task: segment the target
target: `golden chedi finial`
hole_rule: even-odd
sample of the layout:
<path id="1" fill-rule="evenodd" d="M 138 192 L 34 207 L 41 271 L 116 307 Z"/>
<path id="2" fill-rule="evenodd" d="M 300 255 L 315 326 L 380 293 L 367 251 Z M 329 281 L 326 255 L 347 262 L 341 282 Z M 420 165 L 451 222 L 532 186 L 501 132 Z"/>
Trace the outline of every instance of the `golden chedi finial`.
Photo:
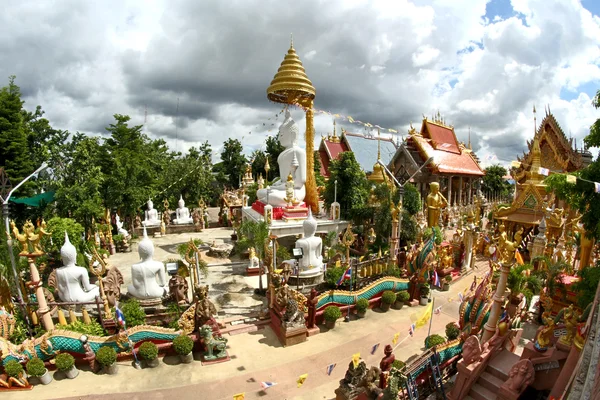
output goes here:
<path id="1" fill-rule="evenodd" d="M 271 83 L 267 90 L 267 96 L 269 100 L 280 103 L 289 104 L 294 104 L 298 103 L 307 106 L 315 97 L 316 91 L 306 73 L 302 63 L 293 46 L 293 39 L 292 37 L 289 49 Z"/>

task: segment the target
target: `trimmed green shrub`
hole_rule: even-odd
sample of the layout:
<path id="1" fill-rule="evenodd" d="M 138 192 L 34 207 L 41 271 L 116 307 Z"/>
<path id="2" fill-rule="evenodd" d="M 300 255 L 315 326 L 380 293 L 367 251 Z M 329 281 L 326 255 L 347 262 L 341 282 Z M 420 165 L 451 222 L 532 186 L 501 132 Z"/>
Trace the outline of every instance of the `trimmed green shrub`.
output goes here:
<path id="1" fill-rule="evenodd" d="M 405 363 L 403 361 L 396 359 L 392 364 L 392 368 L 394 368 L 400 370 L 404 368 L 405 367 Z"/>
<path id="2" fill-rule="evenodd" d="M 44 362 L 40 359 L 36 357 L 37 358 L 33 358 L 28 361 L 26 366 L 27 372 L 30 376 L 39 377 L 43 376 L 47 371 Z"/>
<path id="3" fill-rule="evenodd" d="M 384 291 L 381 298 L 382 302 L 388 304 L 393 304 L 396 300 L 396 295 L 393 291 L 389 290 L 385 291 Z"/>
<path id="4" fill-rule="evenodd" d="M 69 371 L 74 365 L 75 360 L 73 356 L 71 354 L 67 353 L 61 353 L 56 356 L 55 360 L 55 364 L 58 370 L 65 372 L 65 371 Z"/>
<path id="5" fill-rule="evenodd" d="M 435 334 L 428 336 L 425 340 L 425 345 L 426 349 L 445 343 L 446 341 L 443 337 L 437 334 Z"/>
<path id="6" fill-rule="evenodd" d="M 448 340 L 453 340 L 457 338 L 460 334 L 460 330 L 456 323 L 452 322 L 446 325 L 445 329 L 445 333 Z"/>
<path id="7" fill-rule="evenodd" d="M 324 316 L 325 320 L 332 322 L 334 322 L 342 316 L 342 313 L 338 306 L 327 306 L 324 312 Z"/>
<path id="8" fill-rule="evenodd" d="M 144 325 L 146 316 L 145 312 L 138 301 L 135 299 L 130 299 L 121 303 L 121 309 L 123 313 L 128 327 L 134 327 L 140 325 Z"/>
<path id="9" fill-rule="evenodd" d="M 396 301 L 405 302 L 406 302 L 410 299 L 410 295 L 407 290 L 402 290 L 396 294 Z"/>
<path id="10" fill-rule="evenodd" d="M 359 312 L 366 312 L 366 311 L 369 307 L 369 302 L 367 299 L 363 298 L 359 298 L 356 303 L 356 310 Z"/>
<path id="11" fill-rule="evenodd" d="M 151 361 L 152 360 L 156 359 L 158 356 L 158 348 L 153 342 L 147 341 L 143 343 L 139 347 L 138 351 L 141 357 L 145 360 Z"/>
<path id="12" fill-rule="evenodd" d="M 186 355 L 192 352 L 194 343 L 192 339 L 186 335 L 181 335 L 176 337 L 173 341 L 173 347 L 176 353 L 180 355 Z"/>
<path id="13" fill-rule="evenodd" d="M 23 366 L 18 362 L 14 360 L 9 360 L 4 367 L 4 369 L 6 373 L 9 377 L 18 378 L 20 377 L 23 372 Z"/>
<path id="14" fill-rule="evenodd" d="M 96 354 L 96 360 L 103 366 L 109 366 L 115 363 L 117 359 L 116 351 L 112 347 L 104 346 L 99 349 Z"/>
<path id="15" fill-rule="evenodd" d="M 421 297 L 428 297 L 430 292 L 430 287 L 428 283 L 423 283 L 420 288 L 420 293 Z"/>
<path id="16" fill-rule="evenodd" d="M 444 281 L 447 283 L 451 283 L 452 281 L 452 277 L 451 275 L 447 275 L 444 277 Z"/>

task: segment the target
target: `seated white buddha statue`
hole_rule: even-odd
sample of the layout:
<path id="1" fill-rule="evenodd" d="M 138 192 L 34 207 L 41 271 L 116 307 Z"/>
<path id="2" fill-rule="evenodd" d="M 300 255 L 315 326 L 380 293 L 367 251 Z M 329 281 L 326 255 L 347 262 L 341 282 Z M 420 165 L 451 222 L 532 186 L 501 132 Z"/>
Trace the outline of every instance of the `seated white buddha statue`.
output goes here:
<path id="1" fill-rule="evenodd" d="M 298 146 L 299 129 L 297 125 L 291 117 L 289 110 L 286 110 L 285 119 L 279 129 L 278 140 L 286 148 L 280 154 L 277 160 L 279 166 L 280 178 L 272 183 L 269 189 L 261 189 L 257 191 L 257 196 L 258 200 L 265 204 L 269 204 L 275 207 L 283 207 L 287 205 L 286 197 L 286 182 L 290 174 L 292 174 L 294 185 L 295 198 L 300 202 L 304 200 L 305 195 L 306 169 L 306 151 Z"/>
<path id="2" fill-rule="evenodd" d="M 123 228 L 123 222 L 121 222 L 120 217 L 117 213 L 115 216 L 115 222 L 117 227 L 118 233 L 119 234 L 123 235 L 124 237 L 128 237 L 129 235 L 129 234 L 127 230 Z"/>
<path id="3" fill-rule="evenodd" d="M 185 207 L 185 203 L 181 195 L 180 194 L 180 198 L 178 202 L 178 207 L 176 211 L 176 218 L 174 221 L 175 224 L 192 224 L 193 220 L 187 207 Z"/>
<path id="4" fill-rule="evenodd" d="M 147 209 L 145 212 L 145 219 L 143 225 L 146 226 L 159 226 L 161 221 L 158 218 L 158 214 L 157 210 L 153 208 L 153 202 L 150 200 L 148 200 L 147 205 Z"/>
<path id="5" fill-rule="evenodd" d="M 295 247 L 302 249 L 303 255 L 299 262 L 299 276 L 313 276 L 323 273 L 322 240 L 322 239 L 315 235 L 317 228 L 317 222 L 313 217 L 309 208 L 309 216 L 303 223 L 304 238 L 296 240 Z"/>
<path id="6" fill-rule="evenodd" d="M 141 259 L 141 262 L 132 266 L 131 271 L 132 284 L 128 286 L 128 294 L 138 299 L 154 299 L 163 297 L 166 293 L 167 287 L 165 268 L 162 262 L 153 260 L 154 248 L 153 242 L 147 236 L 146 228 L 144 227 L 143 239 L 138 243 L 138 253 Z"/>
<path id="7" fill-rule="evenodd" d="M 60 251 L 63 266 L 58 268 L 56 272 L 58 296 L 63 302 L 89 302 L 94 300 L 99 294 L 99 287 L 89 282 L 88 269 L 75 265 L 77 254 L 75 247 L 71 244 L 67 233 L 65 231 L 65 242 Z"/>

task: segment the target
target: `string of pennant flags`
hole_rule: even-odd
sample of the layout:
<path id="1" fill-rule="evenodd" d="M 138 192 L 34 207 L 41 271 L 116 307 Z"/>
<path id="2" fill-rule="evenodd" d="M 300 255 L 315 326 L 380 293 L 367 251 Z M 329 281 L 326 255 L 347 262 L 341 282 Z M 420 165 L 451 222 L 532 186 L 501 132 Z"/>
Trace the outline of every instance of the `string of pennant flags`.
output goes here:
<path id="1" fill-rule="evenodd" d="M 578 176 L 571 174 L 565 173 L 561 171 L 554 171 L 547 168 L 539 167 L 537 172 L 540 175 L 548 177 L 551 174 L 549 173 L 556 174 L 566 175 L 566 182 L 570 184 L 575 184 L 579 181 L 587 182 L 593 184 L 595 193 L 600 193 L 600 183 L 582 178 Z M 532 165 L 522 163 L 518 161 L 511 161 L 511 168 L 518 168 L 522 167 L 531 166 Z"/>
<path id="2" fill-rule="evenodd" d="M 413 336 L 416 330 L 426 325 L 433 315 L 438 315 L 441 313 L 442 305 L 433 309 L 433 303 L 429 303 L 426 309 L 421 316 L 416 318 L 416 321 L 411 324 L 408 329 L 408 334 L 400 341 L 401 332 L 396 332 L 392 338 L 393 350 L 395 350 L 405 341 Z M 305 383 L 309 376 L 309 373 L 315 372 L 321 370 L 321 368 L 313 370 L 309 370 L 309 372 L 299 375 L 296 381 L 297 388 L 299 388 Z M 342 363 L 348 358 L 344 358 L 328 364 L 325 368 L 325 374 L 331 376 L 338 363 Z M 260 389 L 255 392 L 263 391 L 279 384 L 276 382 L 260 382 Z M 361 358 L 361 353 L 359 352 L 352 354 L 351 360 L 355 368 L 359 365 Z M 374 355 L 380 347 L 381 343 L 377 343 L 372 345 L 369 351 L 370 355 Z M 247 392 L 242 392 L 233 395 L 233 400 L 244 400 Z M 228 399 L 231 397 L 223 397 L 217 400 L 223 400 Z M 415 317 L 416 313 L 410 316 L 412 320 Z M 254 393 L 255 391 L 249 392 Z"/>

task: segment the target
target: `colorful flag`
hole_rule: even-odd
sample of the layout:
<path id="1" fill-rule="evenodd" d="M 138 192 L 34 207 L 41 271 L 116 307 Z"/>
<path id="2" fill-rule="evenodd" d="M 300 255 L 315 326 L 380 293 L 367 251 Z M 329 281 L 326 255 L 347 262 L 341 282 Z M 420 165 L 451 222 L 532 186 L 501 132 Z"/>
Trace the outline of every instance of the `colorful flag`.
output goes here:
<path id="1" fill-rule="evenodd" d="M 576 176 L 572 175 L 567 175 L 566 178 L 566 182 L 572 184 L 576 184 L 577 180 Z"/>
<path id="2" fill-rule="evenodd" d="M 352 362 L 355 369 L 358 367 L 360 360 L 360 353 L 356 353 L 352 355 Z"/>
<path id="3" fill-rule="evenodd" d="M 442 307 L 440 306 L 438 307 L 434 310 L 434 314 L 437 315 L 439 315 L 441 312 Z"/>
<path id="4" fill-rule="evenodd" d="M 462 303 L 463 301 L 463 295 L 462 293 L 458 293 L 459 302 Z"/>
<path id="5" fill-rule="evenodd" d="M 348 268 L 340 278 L 336 284 L 338 286 L 347 279 L 352 279 L 352 268 L 350 265 Z"/>
<path id="6" fill-rule="evenodd" d="M 432 308 L 433 304 L 431 301 L 427 306 L 425 311 L 422 315 L 416 322 L 416 327 L 419 328 L 423 326 L 428 322 L 431 317 L 432 313 Z"/>
<path id="7" fill-rule="evenodd" d="M 350 123 L 354 123 L 354 119 L 350 116 L 347 117 L 347 118 Z"/>
<path id="8" fill-rule="evenodd" d="M 392 341 L 392 344 L 395 345 L 397 344 L 400 334 L 401 333 L 395 333 Z"/>
<path id="9" fill-rule="evenodd" d="M 490 239 L 486 234 L 483 239 L 488 243 L 490 243 Z"/>
<path id="10" fill-rule="evenodd" d="M 595 191 L 596 193 L 600 193 L 600 183 L 596 182 L 594 182 Z"/>
<path id="11" fill-rule="evenodd" d="M 398 133 L 398 131 L 393 129 L 388 129 L 388 131 L 394 133 Z"/>
<path id="12" fill-rule="evenodd" d="M 524 265 L 524 260 L 519 250 L 517 250 L 519 249 L 515 250 L 515 257 L 518 265 Z"/>
<path id="13" fill-rule="evenodd" d="M 548 168 L 539 167 L 538 173 L 541 175 L 546 176 L 548 176 L 550 171 Z"/>
<path id="14" fill-rule="evenodd" d="M 374 353 L 375 355 L 375 353 L 380 345 L 380 343 L 373 345 L 371 351 L 372 356 Z"/>
<path id="15" fill-rule="evenodd" d="M 521 166 L 521 162 L 517 161 L 512 161 L 511 163 L 511 167 L 514 168 L 520 168 Z"/>
<path id="16" fill-rule="evenodd" d="M 245 398 L 245 393 L 241 393 L 233 395 L 233 400 L 244 400 Z"/>
<path id="17" fill-rule="evenodd" d="M 440 280 L 436 270 L 434 270 L 434 274 L 433 276 L 434 282 L 434 286 L 440 287 Z"/>
<path id="18" fill-rule="evenodd" d="M 261 386 L 263 389 L 267 389 L 276 385 L 278 384 L 274 382 L 261 382 Z"/>
<path id="19" fill-rule="evenodd" d="M 119 325 L 123 328 L 121 329 L 126 329 L 126 323 L 124 314 L 122 312 L 118 306 L 115 308 L 115 312 L 118 325 Z"/>
<path id="20" fill-rule="evenodd" d="M 413 322 L 409 328 L 409 335 L 412 337 L 414 334 L 415 328 L 416 330 L 416 326 Z"/>
<path id="21" fill-rule="evenodd" d="M 332 372 L 336 365 L 336 363 L 335 363 L 328 365 L 326 369 L 326 374 L 330 376 Z"/>
<path id="22" fill-rule="evenodd" d="M 297 380 L 297 386 L 298 388 L 302 386 L 303 382 L 304 383 L 308 376 L 307 372 L 306 374 L 301 374 Z"/>

